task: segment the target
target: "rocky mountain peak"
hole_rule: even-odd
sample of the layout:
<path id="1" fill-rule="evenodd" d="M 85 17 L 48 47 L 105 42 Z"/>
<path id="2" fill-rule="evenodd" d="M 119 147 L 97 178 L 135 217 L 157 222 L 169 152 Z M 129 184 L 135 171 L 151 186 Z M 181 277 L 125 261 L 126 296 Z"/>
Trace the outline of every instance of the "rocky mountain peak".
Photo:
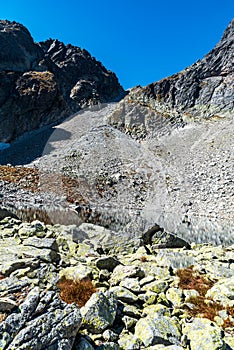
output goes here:
<path id="1" fill-rule="evenodd" d="M 221 40 L 221 41 L 228 40 L 233 40 L 234 38 L 234 17 L 229 24 L 224 32 L 223 36 Z"/>
<path id="2" fill-rule="evenodd" d="M 7 20 L 0 20 L 0 45 L 1 49 L 0 54 L 0 70 L 5 71 L 24 72 L 28 70 L 33 69 L 35 64 L 42 58 L 43 52 L 38 45 L 35 44 L 27 28 L 20 24 L 15 22 L 11 22 Z"/>
<path id="3" fill-rule="evenodd" d="M 50 39 L 44 42 L 36 43 L 27 29 L 19 23 L 2 20 L 0 24 L 0 113 L 0 141 L 5 142 L 9 141 L 28 131 L 56 122 L 78 111 L 82 108 L 99 103 L 114 101 L 125 93 L 114 73 L 108 70 L 85 50 L 70 44 L 66 45 L 58 40 Z"/>

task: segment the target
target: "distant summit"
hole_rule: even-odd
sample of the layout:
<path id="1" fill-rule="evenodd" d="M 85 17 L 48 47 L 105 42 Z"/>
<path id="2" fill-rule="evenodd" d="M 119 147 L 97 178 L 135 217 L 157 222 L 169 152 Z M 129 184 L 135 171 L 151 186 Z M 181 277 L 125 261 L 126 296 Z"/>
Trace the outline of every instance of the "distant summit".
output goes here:
<path id="1" fill-rule="evenodd" d="M 98 103 L 109 102 L 118 99 L 124 92 L 115 74 L 107 69 L 86 51 L 71 45 L 64 45 L 61 41 L 51 39 L 40 43 L 35 43 L 28 30 L 21 24 L 1 19 L 0 24 L 0 135 L 0 141 L 7 142 L 28 131 L 60 120 L 84 107 Z"/>

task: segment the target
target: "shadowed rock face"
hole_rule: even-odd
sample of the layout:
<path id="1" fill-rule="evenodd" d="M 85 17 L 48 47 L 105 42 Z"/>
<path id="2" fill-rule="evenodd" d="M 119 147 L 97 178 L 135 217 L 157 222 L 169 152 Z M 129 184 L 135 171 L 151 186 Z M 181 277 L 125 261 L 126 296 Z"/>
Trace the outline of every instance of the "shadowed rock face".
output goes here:
<path id="1" fill-rule="evenodd" d="M 87 106 L 89 105 L 88 101 L 108 102 L 114 99 L 119 95 L 123 93 L 123 90 L 119 84 L 115 74 L 104 67 L 101 62 L 97 61 L 86 50 L 69 44 L 65 46 L 61 41 L 51 39 L 40 43 L 39 44 L 45 53 L 46 58 L 50 60 L 54 63 L 55 67 L 53 66 L 52 71 L 60 78 L 59 83 L 65 97 L 73 107 L 77 108 L 77 106 Z"/>
<path id="2" fill-rule="evenodd" d="M 86 51 L 71 45 L 65 45 L 57 40 L 48 40 L 39 44 L 35 43 L 29 32 L 23 25 L 13 22 L 1 20 L 0 25 L 0 128 L 0 141 L 9 141 L 26 132 L 48 124 L 56 122 L 86 106 L 92 105 L 101 102 L 113 101 L 124 93 L 115 74 L 109 71 Z"/>
<path id="3" fill-rule="evenodd" d="M 35 64 L 43 57 L 43 52 L 41 48 L 33 42 L 33 38 L 31 36 L 29 32 L 24 26 L 20 24 L 15 22 L 5 21 L 0 21 L 0 43 L 1 47 L 0 58 L 0 69 L 4 71 L 25 72 L 25 71 L 33 69 Z"/>
<path id="4" fill-rule="evenodd" d="M 233 96 L 234 92 L 233 81 L 233 72 L 232 63 L 233 61 L 234 23 L 233 19 L 225 31 L 221 40 L 205 57 L 186 69 L 172 76 L 151 84 L 145 87 L 137 87 L 132 90 L 129 95 L 130 100 L 150 107 L 166 117 L 182 117 L 184 121 L 199 120 L 206 118 L 217 118 L 231 115 L 234 109 Z"/>

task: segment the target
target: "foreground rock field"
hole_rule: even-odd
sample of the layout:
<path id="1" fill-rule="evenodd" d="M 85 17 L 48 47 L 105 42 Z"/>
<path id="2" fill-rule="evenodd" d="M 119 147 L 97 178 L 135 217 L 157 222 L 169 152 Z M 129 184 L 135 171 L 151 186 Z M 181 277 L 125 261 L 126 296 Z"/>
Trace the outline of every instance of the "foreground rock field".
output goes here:
<path id="1" fill-rule="evenodd" d="M 115 235 L 105 228 L 85 223 L 79 226 L 46 225 L 38 221 L 23 223 L 17 219 L 7 217 L 0 221 L 0 350 L 27 349 L 71 349 L 75 350 L 110 349 L 148 349 L 193 350 L 197 349 L 222 350 L 234 349 L 234 246 L 225 247 L 208 244 L 199 245 L 193 244 L 187 247 L 158 249 L 161 240 L 157 237 L 157 244 L 138 245 L 119 241 L 119 246 L 115 241 Z M 187 245 L 184 241 L 177 239 L 178 245 Z M 107 237 L 98 242 L 95 237 Z"/>

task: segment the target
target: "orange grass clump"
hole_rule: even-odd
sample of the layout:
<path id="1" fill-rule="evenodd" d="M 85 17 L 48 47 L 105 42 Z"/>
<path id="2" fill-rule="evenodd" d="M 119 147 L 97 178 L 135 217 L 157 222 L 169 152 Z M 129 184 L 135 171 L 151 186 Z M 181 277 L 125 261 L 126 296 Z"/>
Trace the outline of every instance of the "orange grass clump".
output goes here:
<path id="1" fill-rule="evenodd" d="M 194 317 L 198 317 L 207 318 L 214 322 L 215 317 L 218 316 L 219 311 L 223 310 L 227 310 L 228 317 L 224 321 L 222 328 L 231 334 L 234 334 L 234 322 L 231 320 L 234 319 L 234 307 L 225 307 L 220 303 L 216 302 L 209 298 L 205 297 L 206 293 L 215 283 L 215 281 L 211 281 L 207 279 L 198 272 L 193 270 L 193 266 L 184 269 L 180 269 L 177 271 L 177 275 L 180 279 L 179 283 L 179 287 L 184 290 L 185 289 L 193 289 L 199 292 L 199 296 L 193 297 L 193 296 L 188 299 L 187 302 L 193 304 L 193 308 L 191 308 L 187 305 L 184 306 L 190 316 Z"/>
<path id="2" fill-rule="evenodd" d="M 218 311 L 226 309 L 219 303 L 215 302 L 211 300 L 206 299 L 202 296 L 197 296 L 195 297 L 190 297 L 187 301 L 187 303 L 191 303 L 194 305 L 194 309 L 189 309 L 189 315 L 193 317 L 201 317 L 210 319 L 212 322 L 214 319 L 216 315 L 217 317 Z"/>
<path id="3" fill-rule="evenodd" d="M 0 180 L 16 184 L 20 188 L 34 192 L 52 192 L 58 195 L 65 195 L 68 202 L 74 203 L 78 202 L 82 204 L 87 204 L 87 201 L 83 197 L 80 190 L 81 184 L 79 180 L 61 174 L 41 172 L 37 169 L 33 168 L 21 167 L 17 167 L 5 165 L 0 165 Z"/>
<path id="4" fill-rule="evenodd" d="M 141 256 L 140 260 L 142 261 L 140 262 L 146 262 L 147 260 L 147 256 Z"/>
<path id="5" fill-rule="evenodd" d="M 205 296 L 206 292 L 213 286 L 215 282 L 207 279 L 198 272 L 197 271 L 193 271 L 193 266 L 183 269 L 179 269 L 178 268 L 177 275 L 180 279 L 179 286 L 179 288 L 184 289 L 193 289 L 197 291 L 201 296 Z"/>
<path id="6" fill-rule="evenodd" d="M 86 303 L 90 298 L 92 294 L 96 292 L 96 288 L 93 286 L 92 281 L 88 278 L 76 281 L 70 280 L 65 277 L 62 277 L 57 284 L 57 285 L 60 290 L 60 298 L 65 302 L 69 304 L 74 303 L 78 304 L 79 308 L 85 305 Z"/>
<path id="7" fill-rule="evenodd" d="M 229 316 L 228 318 L 224 320 L 224 324 L 221 326 L 225 329 L 227 329 L 230 334 L 234 335 L 234 322 L 230 320 L 232 319 L 234 319 L 234 306 L 232 307 L 226 307 L 227 312 Z M 230 318 L 231 316 L 231 319 Z"/>
<path id="8" fill-rule="evenodd" d="M 7 314 L 3 313 L 0 313 L 0 323 L 4 321 L 7 317 Z"/>

